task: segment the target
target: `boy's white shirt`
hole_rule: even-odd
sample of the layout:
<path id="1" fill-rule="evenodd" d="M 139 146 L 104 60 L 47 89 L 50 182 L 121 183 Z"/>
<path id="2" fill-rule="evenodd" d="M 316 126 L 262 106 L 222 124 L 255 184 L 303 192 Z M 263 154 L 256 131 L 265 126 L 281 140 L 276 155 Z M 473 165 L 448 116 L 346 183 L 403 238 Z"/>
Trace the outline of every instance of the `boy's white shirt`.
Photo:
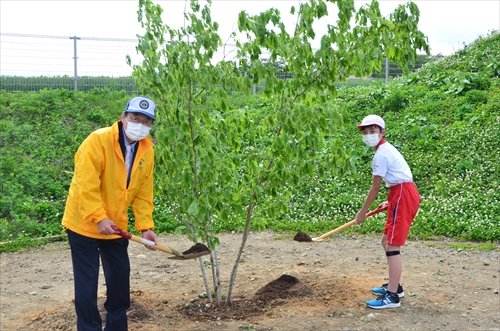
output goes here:
<path id="1" fill-rule="evenodd" d="M 382 177 L 382 178 L 386 183 L 386 187 L 390 187 L 405 182 L 413 182 L 412 172 L 404 158 L 394 146 L 387 142 L 384 143 L 379 145 L 375 153 L 372 163 L 373 175 Z"/>

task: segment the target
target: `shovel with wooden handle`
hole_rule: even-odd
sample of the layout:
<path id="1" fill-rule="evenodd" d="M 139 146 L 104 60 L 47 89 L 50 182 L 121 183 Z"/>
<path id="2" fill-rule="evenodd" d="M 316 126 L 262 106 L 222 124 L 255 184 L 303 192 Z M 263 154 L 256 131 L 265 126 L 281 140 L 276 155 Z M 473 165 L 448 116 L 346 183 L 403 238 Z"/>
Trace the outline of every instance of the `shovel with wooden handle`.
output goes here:
<path id="1" fill-rule="evenodd" d="M 208 249 L 205 251 L 187 254 L 180 253 L 180 252 L 165 245 L 160 244 L 156 244 L 152 241 L 129 233 L 122 230 L 118 227 L 116 225 L 112 225 L 113 230 L 115 230 L 117 234 L 132 241 L 143 244 L 143 245 L 156 247 L 156 249 L 166 252 L 175 256 L 168 258 L 171 259 L 182 260 L 189 259 L 193 259 L 209 254 L 209 250 Z"/>
<path id="2" fill-rule="evenodd" d="M 322 241 L 336 233 L 337 233 L 355 224 L 356 220 L 353 220 L 339 227 L 324 234 L 319 237 L 315 238 L 312 238 L 312 241 L 316 242 L 317 241 Z M 380 204 L 377 208 L 370 212 L 366 214 L 366 217 L 369 217 L 382 211 L 387 210 L 388 206 L 388 202 L 383 202 L 385 203 Z"/>

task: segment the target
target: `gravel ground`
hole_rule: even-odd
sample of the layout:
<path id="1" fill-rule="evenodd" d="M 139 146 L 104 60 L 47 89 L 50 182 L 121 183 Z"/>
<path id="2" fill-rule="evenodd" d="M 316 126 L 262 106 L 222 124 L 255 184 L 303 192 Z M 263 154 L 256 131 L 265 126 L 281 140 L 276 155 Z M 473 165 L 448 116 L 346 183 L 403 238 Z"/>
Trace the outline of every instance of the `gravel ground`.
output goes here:
<path id="1" fill-rule="evenodd" d="M 236 300 L 234 310 L 213 305 L 198 297 L 205 290 L 201 276 L 200 265 L 197 260 L 181 261 L 169 260 L 167 253 L 150 251 L 136 243 L 130 243 L 132 307 L 129 311 L 129 330 L 138 330 L 284 330 L 500 330 L 500 300 L 499 295 L 500 265 L 499 250 L 488 252 L 450 249 L 451 241 L 408 241 L 402 252 L 404 267 L 402 282 L 406 295 L 399 309 L 373 310 L 366 307 L 365 301 L 374 298 L 369 289 L 387 281 L 386 261 L 378 238 L 351 233 L 335 236 L 323 242 L 303 243 L 293 241 L 293 236 L 267 231 L 250 234 L 239 268 L 233 296 Z M 1 254 L 1 301 L 0 330 L 76 330 L 76 317 L 74 312 L 72 267 L 68 243 L 52 243 L 34 250 Z M 289 297 L 262 304 L 251 300 L 259 289 L 284 274 L 293 276 L 312 289 L 312 294 L 301 297 Z M 242 234 L 221 234 L 219 250 L 223 293 L 227 292 L 228 278 Z M 193 245 L 185 237 L 163 236 L 158 241 L 183 251 Z M 206 318 L 196 318 L 186 314 L 186 305 L 206 306 Z M 99 291 L 99 304 L 104 303 L 106 292 L 102 276 Z M 260 314 L 244 314 L 252 304 Z M 207 273 L 211 275 L 211 268 L 206 266 Z"/>

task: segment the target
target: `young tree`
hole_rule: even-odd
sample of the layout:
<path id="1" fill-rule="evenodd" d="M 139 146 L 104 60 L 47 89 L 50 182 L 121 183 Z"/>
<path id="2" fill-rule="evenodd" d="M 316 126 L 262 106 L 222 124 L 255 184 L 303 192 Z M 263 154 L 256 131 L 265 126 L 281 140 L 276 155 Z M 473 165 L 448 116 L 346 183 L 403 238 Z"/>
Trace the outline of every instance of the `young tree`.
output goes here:
<path id="1" fill-rule="evenodd" d="M 217 31 L 218 25 L 210 17 L 210 1 L 203 9 L 196 0 L 190 2 L 191 12 L 185 14 L 189 26 L 174 30 L 161 22 L 162 9 L 150 0 L 140 0 L 139 20 L 147 32 L 139 38 L 137 49 L 145 56 L 142 65 L 134 66 L 134 74 L 140 87 L 157 101 L 160 108 L 157 133 L 157 192 L 167 196 L 189 228 L 194 242 L 199 237 L 210 244 L 213 282 L 217 304 L 221 302 L 220 276 L 216 245 L 219 241 L 213 232 L 212 223 L 245 220 L 242 241 L 234 262 L 229 282 L 226 303 L 230 302 L 240 259 L 252 222 L 258 228 L 265 228 L 265 219 L 287 211 L 287 204 L 290 194 L 289 188 L 311 178 L 318 164 L 325 164 L 339 174 L 348 169 L 350 158 L 336 130 L 345 123 L 342 111 L 335 103 L 335 84 L 352 75 L 364 77 L 381 68 L 385 56 L 403 67 L 417 59 L 416 49 L 428 50 L 425 37 L 417 28 L 419 13 L 417 6 L 412 3 L 398 7 L 388 20 L 382 17 L 376 1 L 356 12 L 353 0 L 330 1 L 338 6 L 337 23 L 328 25 L 327 33 L 321 37 L 321 48 L 314 52 L 310 43 L 316 37 L 313 27 L 314 21 L 328 17 L 328 4 L 322 0 L 312 0 L 290 11 L 299 18 L 293 34 L 287 32 L 278 10 L 270 9 L 254 16 L 241 11 L 238 21 L 239 30 L 246 37 L 246 41 L 236 41 L 238 49 L 237 60 L 212 63 L 213 56 L 222 43 Z M 245 109 L 227 109 L 227 91 L 238 90 L 248 94 L 252 84 L 264 83 L 264 92 L 269 105 L 262 113 Z M 277 70 L 293 74 L 282 79 L 276 76 Z M 259 211 L 255 218 L 257 203 L 267 202 Z M 207 294 L 212 302 L 211 292 L 205 277 Z M 269 59 L 262 56 L 264 50 L 270 54 Z"/>
<path id="2" fill-rule="evenodd" d="M 257 202 L 259 190 L 276 186 L 280 187 L 299 182 L 294 178 L 312 174 L 314 162 L 330 162 L 334 169 L 342 170 L 348 161 L 341 141 L 334 139 L 336 127 L 343 124 L 340 110 L 332 103 L 336 94 L 335 84 L 352 75 L 362 77 L 371 75 L 372 71 L 380 69 L 385 55 L 404 68 L 417 59 L 416 49 L 422 48 L 428 52 L 425 35 L 417 29 L 419 14 L 418 7 L 412 3 L 398 7 L 388 20 L 381 16 L 377 0 L 372 1 L 371 6 L 363 7 L 356 13 L 353 1 L 330 1 L 337 4 L 338 18 L 335 25 L 328 25 L 327 33 L 321 37 L 320 50 L 313 51 L 311 41 L 316 36 L 312 26 L 315 21 L 328 16 L 327 3 L 320 0 L 312 0 L 300 6 L 298 13 L 299 18 L 293 34 L 289 34 L 281 20 L 279 11 L 271 9 L 254 16 L 249 16 L 244 12 L 240 12 L 238 25 L 241 32 L 245 32 L 247 41 L 243 43 L 237 42 L 240 65 L 245 72 L 248 66 L 255 85 L 261 80 L 265 81 L 264 93 L 274 102 L 273 111 L 268 113 L 264 121 L 272 124 L 274 136 L 269 147 L 259 156 L 268 163 L 266 167 L 254 175 L 259 178 L 254 195 L 249 205 L 245 230 L 251 218 L 250 210 Z M 270 65 L 261 59 L 263 51 L 270 53 L 270 63 L 286 63 L 282 71 L 294 73 L 293 79 L 284 80 L 277 77 L 276 65 Z M 227 301 L 231 296 L 232 285 L 236 278 L 238 263 L 246 238 L 246 230 L 231 274 Z M 356 25 L 352 29 L 350 23 L 353 17 Z M 293 6 L 291 12 L 296 13 Z"/>

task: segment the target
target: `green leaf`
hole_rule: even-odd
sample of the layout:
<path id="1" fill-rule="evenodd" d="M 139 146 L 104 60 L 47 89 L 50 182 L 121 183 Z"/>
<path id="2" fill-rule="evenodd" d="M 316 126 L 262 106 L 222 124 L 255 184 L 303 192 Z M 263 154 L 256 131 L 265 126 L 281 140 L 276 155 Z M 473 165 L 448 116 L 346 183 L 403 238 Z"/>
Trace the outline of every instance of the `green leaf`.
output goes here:
<path id="1" fill-rule="evenodd" d="M 194 216 L 198 215 L 198 205 L 196 200 L 194 200 L 191 204 L 188 209 L 188 213 Z"/>
<path id="2" fill-rule="evenodd" d="M 228 221 L 228 215 L 226 210 L 224 208 L 220 213 L 219 215 L 220 219 L 226 222 Z"/>
<path id="3" fill-rule="evenodd" d="M 223 111 L 227 111 L 228 109 L 227 104 L 225 100 L 226 99 L 221 99 L 221 110 Z"/>
<path id="4" fill-rule="evenodd" d="M 174 141 L 175 139 L 175 137 L 176 133 L 175 128 L 171 127 L 167 129 L 167 136 L 170 141 Z"/>
<path id="5" fill-rule="evenodd" d="M 181 225 L 183 226 L 178 226 L 175 230 L 175 234 L 178 235 L 180 235 L 184 233 L 184 232 L 187 228 L 188 227 Z"/>
<path id="6" fill-rule="evenodd" d="M 214 250 L 216 246 L 216 245 L 220 245 L 220 239 L 218 237 L 214 236 L 210 236 L 210 238 L 209 238 L 211 250 Z"/>

